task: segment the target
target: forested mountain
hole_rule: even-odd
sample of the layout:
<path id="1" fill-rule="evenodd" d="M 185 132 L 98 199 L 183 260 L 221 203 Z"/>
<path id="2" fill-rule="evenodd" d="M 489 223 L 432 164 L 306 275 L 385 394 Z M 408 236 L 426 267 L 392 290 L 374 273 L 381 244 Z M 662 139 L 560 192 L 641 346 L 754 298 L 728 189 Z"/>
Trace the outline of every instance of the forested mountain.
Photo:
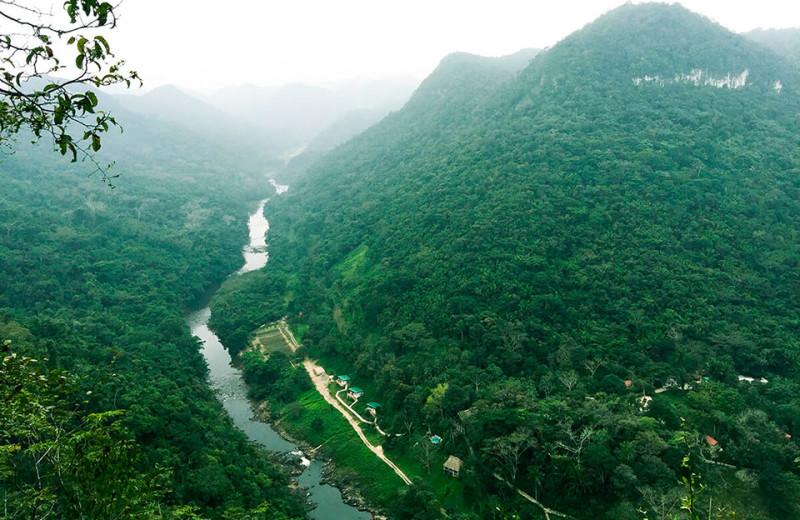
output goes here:
<path id="1" fill-rule="evenodd" d="M 285 195 L 268 204 L 270 265 L 252 284 L 221 293 L 214 305 L 215 326 L 228 344 L 239 348 L 267 314 L 292 316 L 311 355 L 350 371 L 382 402 L 381 421 L 391 431 L 414 431 L 386 442 L 388 453 L 410 453 L 432 433 L 443 435 L 442 453 L 464 458 L 464 501 L 476 516 L 490 517 L 499 505 L 533 519 L 542 513 L 497 482 L 496 473 L 549 506 L 580 518 L 640 519 L 640 508 L 652 519 L 674 518 L 688 489 L 676 482 L 694 471 L 707 487 L 693 506 L 702 517 L 720 518 L 733 508 L 744 519 L 800 518 L 800 479 L 797 467 L 800 406 L 798 325 L 800 318 L 800 175 L 799 69 L 792 62 L 677 5 L 647 4 L 621 6 L 537 56 L 518 73 L 519 60 L 450 55 L 419 88 L 405 107 L 317 162 Z M 425 504 L 415 518 L 438 518 L 438 508 Z"/>
<path id="2" fill-rule="evenodd" d="M 196 143 L 204 142 L 212 146 L 205 146 L 205 153 L 210 159 L 219 148 L 247 157 L 247 164 L 262 164 L 264 168 L 275 169 L 281 164 L 276 159 L 282 152 L 298 144 L 297 140 L 263 128 L 255 123 L 215 107 L 206 101 L 170 85 L 165 85 L 139 96 L 133 95 L 102 96 L 103 103 L 120 121 L 129 121 L 128 127 L 134 126 L 134 138 L 126 134 L 115 140 L 134 150 L 148 151 L 162 143 L 170 145 L 176 141 L 187 143 L 196 150 L 200 148 Z M 163 139 L 152 134 L 159 133 L 170 133 Z"/>
<path id="3" fill-rule="evenodd" d="M 28 136 L 20 136 L 11 155 L 4 150 L 0 171 L 0 336 L 3 364 L 0 373 L 0 492 L 3 498 L 2 518 L 182 519 L 187 518 L 304 518 L 302 500 L 291 495 L 287 473 L 235 428 L 206 383 L 207 368 L 182 312 L 242 264 L 241 245 L 247 240 L 247 219 L 256 199 L 272 193 L 256 154 L 242 154 L 241 147 L 194 133 L 189 129 L 113 109 L 126 132 L 121 136 L 109 135 L 97 159 L 100 164 L 117 161 L 110 174 L 122 174 L 113 190 L 102 184 L 89 161 L 71 164 L 55 153 L 44 139 L 39 146 L 27 145 Z"/>
<path id="4" fill-rule="evenodd" d="M 800 63 L 800 28 L 792 28 L 788 29 L 758 29 L 745 33 L 745 36 L 766 46 L 778 54 L 790 59 L 796 63 Z"/>

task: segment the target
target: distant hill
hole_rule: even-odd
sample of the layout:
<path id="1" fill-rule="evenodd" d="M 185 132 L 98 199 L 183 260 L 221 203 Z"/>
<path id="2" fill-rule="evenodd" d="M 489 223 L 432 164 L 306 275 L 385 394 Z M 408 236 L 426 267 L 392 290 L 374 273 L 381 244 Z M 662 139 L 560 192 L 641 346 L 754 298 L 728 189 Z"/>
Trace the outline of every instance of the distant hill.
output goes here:
<path id="1" fill-rule="evenodd" d="M 468 114 L 472 108 L 457 104 L 457 99 L 467 99 L 472 104 L 481 92 L 489 92 L 498 85 L 512 78 L 514 74 L 527 65 L 539 51 L 534 49 L 526 49 L 500 58 L 489 58 L 463 53 L 456 53 L 444 58 L 436 70 L 413 94 L 404 113 L 411 113 L 419 117 L 430 117 L 444 109 Z M 379 107 L 354 110 L 341 116 L 314 138 L 303 153 L 293 159 L 280 174 L 284 182 L 289 182 L 332 149 L 359 134 L 377 123 L 392 111 L 401 108 L 406 100 L 398 98 Z M 433 106 L 436 99 L 443 101 L 444 105 Z"/>
<path id="2" fill-rule="evenodd" d="M 181 128 L 199 138 L 220 142 L 222 146 L 237 147 L 252 155 L 254 159 L 268 163 L 274 161 L 281 152 L 294 145 L 295 141 L 279 134 L 269 132 L 234 115 L 229 114 L 194 96 L 172 85 L 164 85 L 139 96 L 131 95 L 120 95 L 108 96 L 123 109 L 127 112 L 177 128 Z"/>
<path id="3" fill-rule="evenodd" d="M 748 38 L 764 45 L 781 55 L 792 60 L 796 63 L 800 64 L 800 28 L 792 28 L 788 29 L 757 29 L 744 34 Z"/>
<path id="4" fill-rule="evenodd" d="M 298 84 L 291 84 L 276 88 L 266 87 L 241 86 L 225 88 L 208 98 L 209 103 L 228 114 L 247 121 L 271 135 L 282 136 L 292 141 L 294 145 L 308 143 L 319 133 L 339 118 L 354 110 L 370 110 L 387 105 L 398 106 L 404 103 L 418 82 L 410 78 L 392 78 L 387 80 L 365 81 L 355 81 L 334 87 L 327 88 Z"/>
<path id="5" fill-rule="evenodd" d="M 445 58 L 404 107 L 320 159 L 267 209 L 270 222 L 270 268 L 279 282 L 229 292 L 213 313 L 220 334 L 256 328 L 262 321 L 236 302 L 259 300 L 259 287 L 285 286 L 286 312 L 296 324 L 309 326 L 302 339 L 310 354 L 373 386 L 385 426 L 415 426 L 386 448 L 390 456 L 409 457 L 432 431 L 448 439 L 445 452 L 468 460 L 475 473 L 464 481 L 463 504 L 481 517 L 487 504 L 501 503 L 526 518 L 542 513 L 534 505 L 512 502 L 492 474 L 503 475 L 549 506 L 579 518 L 634 519 L 662 504 L 661 519 L 674 516 L 687 489 L 676 484 L 689 463 L 707 486 L 698 516 L 709 517 L 708 503 L 722 504 L 746 519 L 800 518 L 799 423 L 800 223 L 800 70 L 793 62 L 676 4 L 623 5 L 529 60 L 455 54 Z M 764 377 L 770 384 L 740 384 L 740 375 Z M 638 402 L 643 394 L 654 398 L 651 405 Z"/>

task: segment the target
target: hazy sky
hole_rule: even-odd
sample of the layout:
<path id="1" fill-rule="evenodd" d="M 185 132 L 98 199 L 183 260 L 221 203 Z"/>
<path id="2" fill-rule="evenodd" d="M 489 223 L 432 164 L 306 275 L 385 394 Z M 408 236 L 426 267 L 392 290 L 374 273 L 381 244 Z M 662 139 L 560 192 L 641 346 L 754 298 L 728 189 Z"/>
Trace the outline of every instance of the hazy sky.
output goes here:
<path id="1" fill-rule="evenodd" d="M 120 24 L 111 34 L 113 50 L 143 76 L 147 90 L 166 83 L 206 92 L 232 84 L 280 85 L 288 82 L 333 83 L 356 77 L 372 78 L 409 75 L 422 79 L 430 73 L 442 57 L 456 50 L 491 56 L 508 54 L 523 48 L 541 48 L 552 45 L 605 12 L 626 2 L 619 0 L 401 0 L 229 0 L 210 2 L 199 0 L 124 0 L 118 9 Z M 758 28 L 800 26 L 800 2 L 793 0 L 685 0 L 682 4 L 737 32 Z"/>

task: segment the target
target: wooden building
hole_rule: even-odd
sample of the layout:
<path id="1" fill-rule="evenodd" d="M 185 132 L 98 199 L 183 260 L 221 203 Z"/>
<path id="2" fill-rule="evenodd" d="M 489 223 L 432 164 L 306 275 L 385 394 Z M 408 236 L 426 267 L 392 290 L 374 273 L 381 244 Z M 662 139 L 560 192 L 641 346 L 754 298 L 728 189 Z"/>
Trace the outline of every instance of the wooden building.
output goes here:
<path id="1" fill-rule="evenodd" d="M 460 471 L 463 465 L 463 461 L 457 457 L 450 455 L 443 465 L 443 469 L 445 473 L 450 475 L 454 477 L 459 477 Z"/>

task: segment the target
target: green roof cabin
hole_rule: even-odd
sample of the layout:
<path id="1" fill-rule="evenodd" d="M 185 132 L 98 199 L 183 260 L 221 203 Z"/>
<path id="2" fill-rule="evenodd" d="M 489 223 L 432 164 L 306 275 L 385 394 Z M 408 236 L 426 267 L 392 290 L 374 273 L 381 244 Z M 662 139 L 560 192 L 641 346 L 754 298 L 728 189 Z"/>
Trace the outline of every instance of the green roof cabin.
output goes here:
<path id="1" fill-rule="evenodd" d="M 362 396 L 364 392 L 363 390 L 357 387 L 351 387 L 348 393 L 348 396 L 354 400 L 356 400 Z"/>
<path id="2" fill-rule="evenodd" d="M 431 443 L 435 445 L 440 445 L 443 439 L 440 436 L 436 435 L 434 435 L 429 438 Z"/>
<path id="3" fill-rule="evenodd" d="M 347 387 L 350 381 L 350 377 L 347 375 L 340 375 L 336 377 L 336 383 L 341 387 Z"/>
<path id="4" fill-rule="evenodd" d="M 369 402 L 371 403 L 367 403 L 366 411 L 371 414 L 371 415 L 376 416 L 377 412 L 377 409 L 381 407 L 380 403 L 374 402 Z"/>

